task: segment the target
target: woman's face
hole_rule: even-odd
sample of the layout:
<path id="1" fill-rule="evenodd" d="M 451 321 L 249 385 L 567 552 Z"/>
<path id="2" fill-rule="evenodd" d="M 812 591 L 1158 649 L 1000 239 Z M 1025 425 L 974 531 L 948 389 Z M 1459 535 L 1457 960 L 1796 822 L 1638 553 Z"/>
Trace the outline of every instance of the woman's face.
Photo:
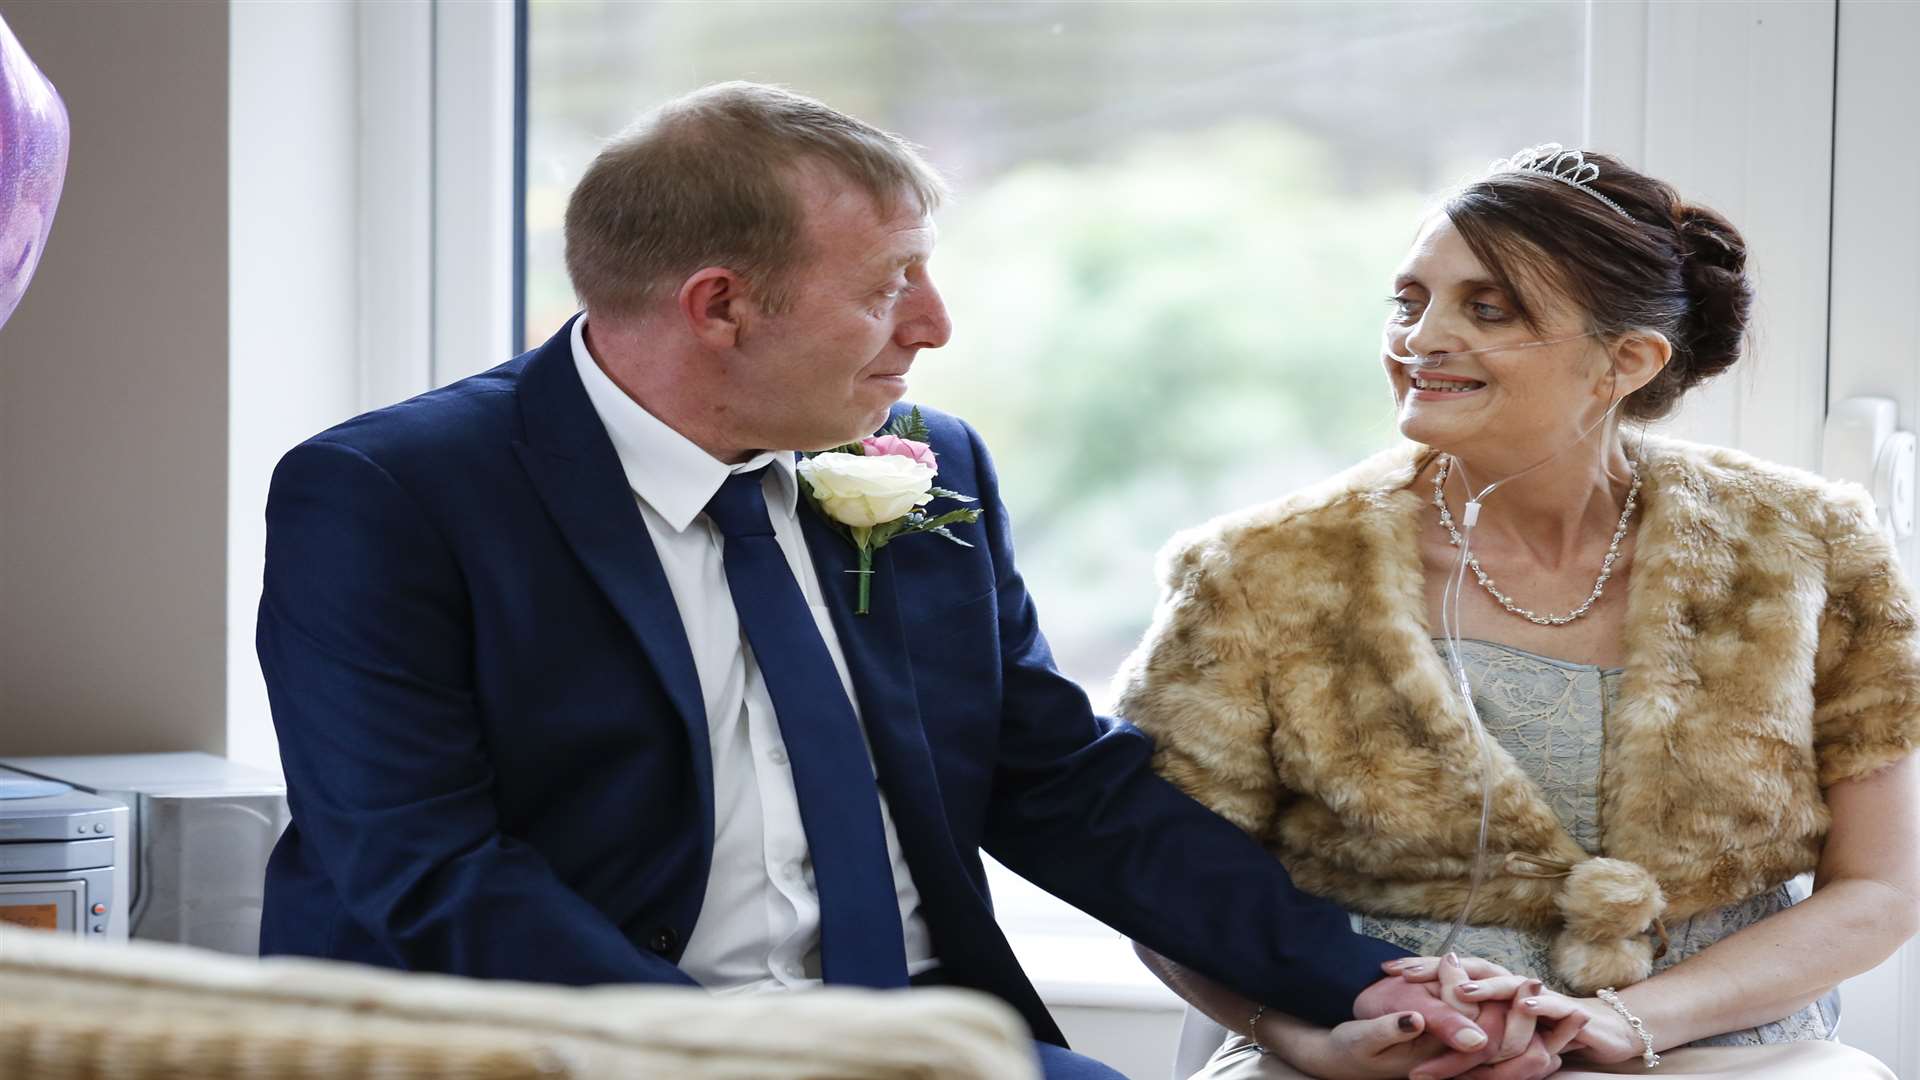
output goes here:
<path id="1" fill-rule="evenodd" d="M 1571 302 L 1543 290 L 1529 301 L 1540 324 L 1537 330 L 1519 319 L 1512 297 L 1499 287 L 1445 214 L 1436 214 L 1423 228 L 1397 272 L 1385 332 L 1383 360 L 1395 398 L 1399 429 L 1410 439 L 1498 469 L 1515 471 L 1566 447 L 1602 417 L 1611 400 L 1609 359 L 1596 338 L 1585 334 L 1585 317 Z M 1439 361 L 1429 368 L 1410 367 L 1391 359 L 1393 354 Z"/>

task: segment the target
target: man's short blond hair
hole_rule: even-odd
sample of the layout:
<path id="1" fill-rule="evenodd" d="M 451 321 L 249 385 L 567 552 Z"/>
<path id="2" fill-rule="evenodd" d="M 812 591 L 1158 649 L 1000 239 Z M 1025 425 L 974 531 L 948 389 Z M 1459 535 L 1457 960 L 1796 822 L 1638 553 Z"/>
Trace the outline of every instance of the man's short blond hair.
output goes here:
<path id="1" fill-rule="evenodd" d="M 566 266 L 578 299 L 591 311 L 611 315 L 635 315 L 701 268 L 722 265 L 745 278 L 750 296 L 773 312 L 789 304 L 792 274 L 804 263 L 804 209 L 794 186 L 796 169 L 807 164 L 824 164 L 870 195 L 889 215 L 907 206 L 930 214 L 948 193 L 944 181 L 908 142 L 804 96 L 776 87 L 742 81 L 711 85 L 663 105 L 611 141 L 593 161 L 569 198 L 564 225 Z"/>

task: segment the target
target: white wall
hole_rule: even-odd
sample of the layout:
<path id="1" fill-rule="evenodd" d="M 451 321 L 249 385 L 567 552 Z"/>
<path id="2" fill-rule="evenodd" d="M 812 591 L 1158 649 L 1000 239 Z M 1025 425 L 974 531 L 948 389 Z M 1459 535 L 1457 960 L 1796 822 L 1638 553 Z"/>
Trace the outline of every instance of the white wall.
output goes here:
<path id="1" fill-rule="evenodd" d="M 260 591 L 265 539 L 263 512 L 271 471 L 281 455 L 298 441 L 359 411 L 358 234 L 359 169 L 356 6 L 329 1 L 232 4 L 228 199 L 232 225 L 228 259 L 231 412 L 229 430 L 224 733 L 228 757 L 277 770 L 277 749 L 252 633 Z"/>
<path id="2" fill-rule="evenodd" d="M 37 278 L 0 337 L 0 630 L 0 752 L 25 754 L 224 749 L 229 322 L 227 12 L 225 4 L 49 3 L 12 1 L 5 6 L 9 25 L 67 102 L 73 145 L 64 193 Z"/>

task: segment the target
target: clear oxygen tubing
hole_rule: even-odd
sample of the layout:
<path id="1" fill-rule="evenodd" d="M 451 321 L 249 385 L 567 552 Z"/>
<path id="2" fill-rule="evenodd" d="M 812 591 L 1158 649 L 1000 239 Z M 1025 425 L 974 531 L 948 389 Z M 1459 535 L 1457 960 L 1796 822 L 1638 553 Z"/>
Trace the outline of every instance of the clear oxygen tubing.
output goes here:
<path id="1" fill-rule="evenodd" d="M 1554 339 L 1483 347 L 1478 349 L 1446 353 L 1449 357 L 1481 354 L 1491 352 L 1538 348 L 1577 340 L 1595 335 L 1591 332 Z M 1388 349 L 1385 354 L 1390 359 L 1405 366 L 1421 369 L 1436 367 L 1445 361 L 1434 357 L 1424 357 L 1417 355 L 1401 356 Z"/>
<path id="2" fill-rule="evenodd" d="M 1467 896 L 1438 952 L 1443 955 L 1454 951 L 1459 937 L 1469 922 L 1477 896 L 1486 879 L 1488 835 L 1493 791 L 1492 776 L 1494 765 L 1492 745 L 1475 704 L 1460 647 L 1461 637 L 1460 606 L 1471 556 L 1471 538 L 1485 499 L 1504 484 L 1528 475 L 1576 448 L 1615 414 L 1625 399 L 1617 396 L 1607 410 L 1567 445 L 1520 471 L 1493 482 L 1475 493 L 1463 463 L 1454 457 L 1450 466 L 1459 476 L 1468 498 L 1460 518 L 1459 556 L 1443 590 L 1441 609 L 1442 637 L 1446 647 L 1448 665 L 1480 757 L 1481 804 Z M 1542 347 L 1595 336 L 1589 332 L 1556 339 L 1486 347 L 1447 353 L 1447 357 Z M 1444 361 L 1435 358 L 1394 354 L 1390 348 L 1386 350 L 1386 357 L 1415 370 L 1435 367 Z M 1603 439 L 1600 452 L 1604 464 L 1605 444 Z"/>

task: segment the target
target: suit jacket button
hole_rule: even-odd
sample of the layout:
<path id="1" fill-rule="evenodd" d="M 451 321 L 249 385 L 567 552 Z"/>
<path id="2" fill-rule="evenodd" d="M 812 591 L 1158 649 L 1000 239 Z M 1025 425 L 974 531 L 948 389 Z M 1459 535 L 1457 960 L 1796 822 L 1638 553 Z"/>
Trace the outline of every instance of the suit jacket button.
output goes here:
<path id="1" fill-rule="evenodd" d="M 675 930 L 669 927 L 662 927 L 655 930 L 649 942 L 649 946 L 655 953 L 663 955 L 671 953 L 679 943 L 679 936 Z"/>

